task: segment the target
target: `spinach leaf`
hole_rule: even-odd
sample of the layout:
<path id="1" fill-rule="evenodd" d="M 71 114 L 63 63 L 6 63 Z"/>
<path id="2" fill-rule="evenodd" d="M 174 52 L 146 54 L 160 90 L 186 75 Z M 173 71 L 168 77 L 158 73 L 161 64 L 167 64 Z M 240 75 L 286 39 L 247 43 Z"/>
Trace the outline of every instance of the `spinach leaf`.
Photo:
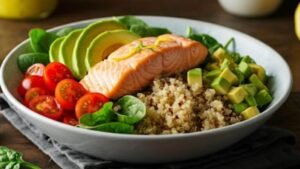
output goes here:
<path id="1" fill-rule="evenodd" d="M 106 132 L 119 133 L 125 133 L 130 134 L 134 132 L 134 129 L 133 125 L 128 124 L 120 122 L 108 122 L 110 123 L 99 124 L 101 125 L 95 126 L 92 128 L 90 129 L 94 130 Z"/>
<path id="2" fill-rule="evenodd" d="M 26 72 L 27 69 L 33 64 L 37 63 L 41 63 L 45 65 L 49 63 L 49 58 L 48 54 L 44 53 L 24 53 L 26 54 L 22 54 L 18 57 L 17 62 L 19 68 L 22 72 Z"/>
<path id="3" fill-rule="evenodd" d="M 127 95 L 128 96 L 124 96 L 116 102 L 116 105 L 118 105 L 122 108 L 121 109 L 120 111 L 116 113 L 118 118 L 118 121 L 121 122 L 129 124 L 134 124 L 138 122 L 143 119 L 146 114 L 146 107 L 144 103 L 140 100 L 137 98 L 133 96 Z"/>
<path id="4" fill-rule="evenodd" d="M 74 30 L 73 28 L 67 27 L 65 28 L 64 28 L 60 30 L 55 34 L 60 37 L 68 35 L 68 34 Z"/>
<path id="5" fill-rule="evenodd" d="M 22 159 L 22 154 L 18 152 L 3 146 L 0 146 L 0 169 L 19 169 L 23 168 L 30 169 L 39 169 L 41 168 L 31 163 L 27 162 Z"/>
<path id="6" fill-rule="evenodd" d="M 222 47 L 222 46 L 216 39 L 211 36 L 207 34 L 198 34 L 194 33 L 190 27 L 189 27 L 187 32 L 187 37 L 191 39 L 199 42 L 206 46 L 208 49 L 210 54 L 213 54 L 214 51 L 220 47 Z"/>
<path id="7" fill-rule="evenodd" d="M 133 16 L 124 16 L 117 19 L 117 20 L 124 25 L 131 31 L 137 34 L 142 37 L 153 36 L 157 36 L 168 33 L 172 33 L 167 29 L 166 28 L 154 27 L 150 27 L 142 20 Z"/>
<path id="8" fill-rule="evenodd" d="M 113 104 L 112 102 L 108 102 L 104 104 L 101 109 L 94 113 L 90 114 L 86 114 L 80 117 L 79 123 L 80 121 L 80 126 L 82 126 L 85 128 L 94 128 L 92 127 L 101 124 L 106 123 L 111 121 L 115 115 L 113 110 L 112 108 Z"/>
<path id="9" fill-rule="evenodd" d="M 148 27 L 137 25 L 133 25 L 132 27 L 131 25 L 130 31 L 131 31 L 137 34 L 142 37 L 154 36 L 158 36 L 164 34 L 171 33 L 168 29 L 164 28 L 154 27 Z"/>
<path id="10" fill-rule="evenodd" d="M 29 33 L 30 41 L 31 46 L 33 51 L 35 52 L 48 53 L 51 44 L 58 36 L 56 34 L 47 32 L 45 30 L 37 28 L 33 29 L 31 29 Z"/>
<path id="11" fill-rule="evenodd" d="M 142 20 L 133 16 L 124 16 L 117 19 L 117 20 L 124 25 L 129 29 L 132 27 L 130 26 L 135 26 L 133 25 L 138 26 L 147 27 L 148 25 Z"/>

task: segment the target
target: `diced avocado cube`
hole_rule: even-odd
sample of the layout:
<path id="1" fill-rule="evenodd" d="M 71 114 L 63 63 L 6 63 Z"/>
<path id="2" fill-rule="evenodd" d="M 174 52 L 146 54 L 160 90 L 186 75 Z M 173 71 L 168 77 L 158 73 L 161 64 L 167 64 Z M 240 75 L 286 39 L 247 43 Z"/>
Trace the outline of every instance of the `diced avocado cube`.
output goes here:
<path id="1" fill-rule="evenodd" d="M 218 63 L 216 62 L 212 62 L 214 63 L 210 63 L 206 64 L 205 69 L 210 70 L 214 70 L 219 69 Z"/>
<path id="2" fill-rule="evenodd" d="M 217 77 L 218 77 L 221 72 L 221 70 L 218 69 L 210 71 L 208 73 L 207 72 L 205 76 L 206 78 L 211 80 L 216 78 Z"/>
<path id="3" fill-rule="evenodd" d="M 250 107 L 245 110 L 241 112 L 241 114 L 244 118 L 246 120 L 251 118 L 259 114 L 260 113 L 259 109 L 255 106 L 252 106 Z"/>
<path id="4" fill-rule="evenodd" d="M 261 107 L 262 107 L 270 103 L 272 103 L 270 102 L 274 99 L 272 97 L 267 90 L 263 89 L 261 90 L 255 95 L 255 99 L 257 103 L 258 106 Z"/>
<path id="5" fill-rule="evenodd" d="M 238 64 L 238 69 L 242 72 L 245 77 L 246 77 L 250 76 L 252 72 L 250 66 L 249 67 L 248 63 L 241 61 L 243 62 L 240 62 L 239 66 Z"/>
<path id="6" fill-rule="evenodd" d="M 234 112 L 239 113 L 240 113 L 249 107 L 246 103 L 243 102 L 238 104 L 233 104 L 233 108 Z"/>
<path id="7" fill-rule="evenodd" d="M 242 62 L 251 63 L 255 63 L 255 62 L 250 56 L 246 56 L 242 58 L 241 61 Z"/>
<path id="8" fill-rule="evenodd" d="M 226 55 L 227 55 L 225 50 L 221 47 L 217 49 L 212 55 L 213 60 L 218 61 L 216 62 L 222 63 L 223 61 L 226 57 Z"/>
<path id="9" fill-rule="evenodd" d="M 229 67 L 230 63 L 231 62 L 227 59 L 224 59 L 220 67 L 221 70 L 225 70 L 224 69 Z"/>
<path id="10" fill-rule="evenodd" d="M 245 79 L 245 77 L 242 72 L 237 68 L 239 67 L 235 67 L 234 72 L 235 74 L 238 78 L 239 84 L 243 83 Z"/>
<path id="11" fill-rule="evenodd" d="M 215 89 L 218 93 L 223 94 L 225 94 L 223 95 L 227 94 L 231 86 L 231 85 L 227 80 L 222 77 L 218 76 L 220 77 L 215 78 L 211 84 L 211 87 Z"/>
<path id="12" fill-rule="evenodd" d="M 238 82 L 238 79 L 236 75 L 235 75 L 228 67 L 224 69 L 219 76 L 227 80 L 230 84 L 234 84 Z"/>
<path id="13" fill-rule="evenodd" d="M 250 68 L 251 68 L 252 72 L 254 72 L 262 82 L 265 82 L 266 78 L 266 74 L 265 70 L 262 66 L 252 63 L 253 64 L 249 64 Z"/>
<path id="14" fill-rule="evenodd" d="M 257 104 L 254 96 L 250 95 L 245 98 L 245 99 L 248 105 L 251 106 L 257 106 Z"/>
<path id="15" fill-rule="evenodd" d="M 256 92 L 257 94 L 257 89 L 255 85 L 251 83 L 249 84 L 245 84 L 241 86 L 246 90 L 249 95 L 255 96 Z"/>
<path id="16" fill-rule="evenodd" d="M 268 89 L 264 84 L 258 77 L 256 74 L 252 74 L 249 79 L 251 83 L 255 85 L 257 89 L 263 90 L 262 89 L 268 90 Z"/>
<path id="17" fill-rule="evenodd" d="M 245 99 L 248 94 L 247 93 L 244 89 L 243 87 L 239 86 L 240 87 L 236 87 L 230 90 L 228 94 L 229 95 L 227 95 L 231 102 L 236 104 L 240 103 Z"/>
<path id="18" fill-rule="evenodd" d="M 202 77 L 202 69 L 200 68 L 196 68 L 189 70 L 187 73 L 187 80 L 189 85 L 191 86 L 195 84 L 197 84 L 201 87 L 203 86 Z"/>

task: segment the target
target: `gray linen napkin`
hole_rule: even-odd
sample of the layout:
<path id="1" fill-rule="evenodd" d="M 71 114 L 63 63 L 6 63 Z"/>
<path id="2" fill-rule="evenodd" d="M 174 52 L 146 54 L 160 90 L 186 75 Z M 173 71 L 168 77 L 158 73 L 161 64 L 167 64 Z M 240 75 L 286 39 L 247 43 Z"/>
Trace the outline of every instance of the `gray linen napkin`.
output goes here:
<path id="1" fill-rule="evenodd" d="M 262 127 L 237 144 L 226 149 L 205 157 L 183 162 L 165 164 L 155 165 L 138 165 L 114 162 L 100 159 L 93 158 L 71 149 L 57 142 L 41 132 L 17 114 L 13 105 L 7 106 L 3 100 L 0 100 L 0 107 L 1 111 L 8 121 L 30 140 L 40 149 L 46 154 L 63 169 L 151 169 L 153 168 L 164 169 L 215 169 L 282 169 L 299 168 L 300 164 L 300 152 L 296 151 L 293 147 L 295 143 L 295 136 L 287 130 L 271 127 Z M 3 95 L 0 95 L 3 99 L 7 99 Z"/>

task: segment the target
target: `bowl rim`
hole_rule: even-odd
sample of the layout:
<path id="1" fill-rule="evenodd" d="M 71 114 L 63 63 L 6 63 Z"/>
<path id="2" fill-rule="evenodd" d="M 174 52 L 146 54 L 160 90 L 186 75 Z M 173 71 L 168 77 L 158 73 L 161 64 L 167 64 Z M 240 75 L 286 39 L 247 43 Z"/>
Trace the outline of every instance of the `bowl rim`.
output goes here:
<path id="1" fill-rule="evenodd" d="M 133 15 L 142 19 L 155 19 L 172 20 L 175 22 L 185 21 L 204 24 L 217 28 L 225 30 L 227 32 L 231 32 L 255 42 L 262 46 L 268 50 L 276 54 L 275 58 L 279 59 L 287 71 L 288 86 L 284 92 L 278 100 L 258 115 L 256 117 L 223 127 L 207 130 L 188 133 L 153 135 L 129 134 L 112 133 L 97 131 L 89 130 L 82 128 L 71 126 L 48 118 L 38 114 L 34 112 L 28 108 L 24 105 L 10 93 L 6 85 L 3 77 L 4 73 L 4 69 L 12 55 L 22 46 L 29 42 L 29 39 L 24 40 L 12 49 L 6 56 L 2 63 L 0 71 L 0 83 L 2 90 L 8 101 L 16 107 L 20 112 L 25 113 L 33 119 L 38 120 L 46 124 L 50 125 L 56 125 L 57 128 L 61 128 L 64 130 L 69 130 L 70 132 L 89 135 L 96 137 L 106 137 L 122 139 L 156 140 L 172 139 L 176 138 L 180 139 L 203 136 L 204 135 L 213 135 L 222 132 L 228 131 L 252 124 L 264 119 L 271 115 L 285 102 L 289 95 L 291 91 L 292 87 L 292 76 L 291 71 L 287 63 L 281 55 L 277 51 L 261 41 L 247 34 L 234 29 L 229 28 L 225 26 L 204 21 L 192 19 L 176 17 L 147 15 Z M 85 25 L 90 23 L 94 21 L 103 20 L 112 18 L 112 16 L 106 17 L 96 18 L 78 21 L 73 22 L 54 27 L 46 30 L 50 32 L 54 32 L 66 27 L 74 27 L 80 25 Z"/>

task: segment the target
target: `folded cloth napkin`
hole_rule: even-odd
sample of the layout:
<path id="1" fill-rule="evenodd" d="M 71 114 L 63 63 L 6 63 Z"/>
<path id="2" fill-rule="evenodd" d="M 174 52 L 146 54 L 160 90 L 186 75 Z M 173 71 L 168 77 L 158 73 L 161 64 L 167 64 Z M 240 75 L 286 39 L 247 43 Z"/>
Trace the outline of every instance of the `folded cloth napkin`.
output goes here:
<path id="1" fill-rule="evenodd" d="M 192 160 L 182 162 L 154 165 L 140 165 L 121 163 L 99 159 L 93 158 L 79 152 L 73 150 L 57 142 L 40 131 L 16 113 L 18 110 L 13 107 L 13 105 L 5 106 L 3 99 L 0 103 L 0 109 L 9 122 L 46 154 L 63 169 L 146 169 L 151 169 L 155 168 L 162 169 L 283 169 L 300 168 L 300 152 L 294 149 L 295 137 L 293 134 L 286 130 L 273 127 L 262 127 L 238 143 L 228 148 L 211 155 Z M 0 95 L 2 98 L 6 99 L 4 95 Z"/>

